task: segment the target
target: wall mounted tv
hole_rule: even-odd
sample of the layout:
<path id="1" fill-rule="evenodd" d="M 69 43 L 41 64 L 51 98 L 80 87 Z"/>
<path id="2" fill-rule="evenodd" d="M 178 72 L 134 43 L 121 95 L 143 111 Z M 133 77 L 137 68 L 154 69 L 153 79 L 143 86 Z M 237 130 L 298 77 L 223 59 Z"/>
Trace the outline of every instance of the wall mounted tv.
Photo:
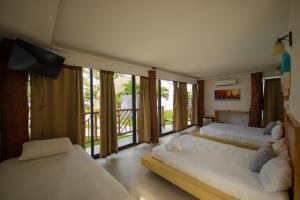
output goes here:
<path id="1" fill-rule="evenodd" d="M 57 78 L 60 71 L 64 62 L 65 58 L 64 58 L 30 43 L 20 39 L 17 39 L 11 55 L 10 59 L 8 63 L 8 68 L 14 70 L 22 71 L 52 78 Z"/>

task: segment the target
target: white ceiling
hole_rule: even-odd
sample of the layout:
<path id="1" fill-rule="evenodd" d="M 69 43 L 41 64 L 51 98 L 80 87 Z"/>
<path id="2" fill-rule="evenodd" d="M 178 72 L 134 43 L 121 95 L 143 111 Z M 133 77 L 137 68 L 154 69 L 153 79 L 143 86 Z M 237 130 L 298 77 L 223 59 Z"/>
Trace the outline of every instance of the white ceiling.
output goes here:
<path id="1" fill-rule="evenodd" d="M 271 54 L 273 45 L 277 37 L 287 34 L 290 5 L 290 0 L 164 0 L 118 0 L 91 0 L 87 1 L 77 0 L 61 0 L 53 37 L 53 41 L 77 48 L 112 56 L 139 63 L 185 74 L 196 77 L 205 77 L 215 75 L 238 73 L 262 70 L 279 62 L 278 58 L 274 58 Z"/>
<path id="2" fill-rule="evenodd" d="M 147 66 L 160 68 L 195 77 L 203 77 L 263 70 L 278 63 L 280 59 L 272 57 L 271 53 L 273 45 L 277 37 L 284 35 L 288 32 L 288 22 L 291 0 L 159 0 L 57 0 L 53 1 L 27 0 L 20 4 L 20 0 L 0 0 L 0 37 L 12 36 L 19 37 L 46 44 L 53 42 L 96 53 L 118 58 Z"/>

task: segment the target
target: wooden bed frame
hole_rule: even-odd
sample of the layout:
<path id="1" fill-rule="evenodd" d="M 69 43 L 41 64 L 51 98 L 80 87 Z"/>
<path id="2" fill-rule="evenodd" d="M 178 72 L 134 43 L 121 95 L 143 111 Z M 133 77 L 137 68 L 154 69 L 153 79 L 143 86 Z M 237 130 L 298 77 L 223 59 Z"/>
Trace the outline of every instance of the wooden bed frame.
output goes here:
<path id="1" fill-rule="evenodd" d="M 237 199 L 230 195 L 192 177 L 184 173 L 177 169 L 167 165 L 160 161 L 152 157 L 151 154 L 149 154 L 142 157 L 141 161 L 142 165 L 143 165 L 155 173 L 159 175 L 192 195 L 202 200 L 209 200 L 214 199 L 219 200 L 223 199 L 228 200 L 232 200 Z M 285 133 L 288 143 L 288 148 L 291 159 L 292 166 L 293 170 L 293 186 L 290 193 L 290 199 L 296 200 L 300 200 L 300 126 L 298 122 L 290 115 L 286 115 L 285 120 Z"/>

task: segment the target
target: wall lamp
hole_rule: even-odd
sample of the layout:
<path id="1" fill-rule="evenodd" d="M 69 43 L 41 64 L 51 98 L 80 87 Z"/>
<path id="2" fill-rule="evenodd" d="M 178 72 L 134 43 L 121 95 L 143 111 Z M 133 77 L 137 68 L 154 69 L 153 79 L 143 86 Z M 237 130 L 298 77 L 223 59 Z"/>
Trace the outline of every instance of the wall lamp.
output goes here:
<path id="1" fill-rule="evenodd" d="M 283 41 L 288 41 L 290 47 L 291 47 L 293 43 L 292 38 L 292 33 L 290 30 L 289 34 L 286 35 L 282 37 L 278 38 L 274 46 L 273 53 L 272 53 L 274 56 L 281 55 L 286 52 L 285 45 L 284 47 Z"/>

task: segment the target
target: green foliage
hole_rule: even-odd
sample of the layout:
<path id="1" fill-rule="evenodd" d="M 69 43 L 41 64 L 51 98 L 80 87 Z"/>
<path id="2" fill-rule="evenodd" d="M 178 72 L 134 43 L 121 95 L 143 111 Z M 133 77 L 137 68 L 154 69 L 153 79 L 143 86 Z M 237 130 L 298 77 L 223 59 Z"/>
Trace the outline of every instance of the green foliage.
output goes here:
<path id="1" fill-rule="evenodd" d="M 166 99 L 167 101 L 169 98 L 169 92 L 168 88 L 164 87 L 161 87 L 161 97 Z"/>
<path id="2" fill-rule="evenodd" d="M 164 115 L 165 125 L 173 125 L 173 110 L 164 110 Z"/>

